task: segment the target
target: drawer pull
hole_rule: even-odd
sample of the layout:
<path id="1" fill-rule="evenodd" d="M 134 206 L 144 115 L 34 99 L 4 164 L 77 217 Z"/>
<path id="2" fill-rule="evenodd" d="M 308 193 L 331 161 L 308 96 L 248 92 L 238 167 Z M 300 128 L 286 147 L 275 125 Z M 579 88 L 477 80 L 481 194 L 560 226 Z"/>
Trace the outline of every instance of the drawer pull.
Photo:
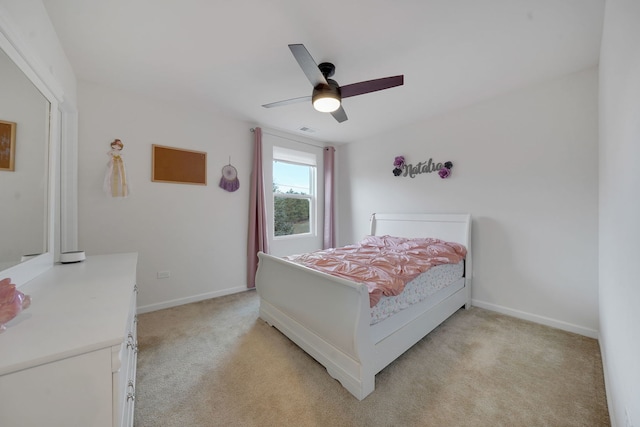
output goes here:
<path id="1" fill-rule="evenodd" d="M 127 387 L 127 395 L 126 400 L 129 401 L 134 401 L 135 399 L 135 388 L 134 384 L 132 380 L 129 380 Z"/>
<path id="2" fill-rule="evenodd" d="M 137 345 L 135 345 L 135 340 L 132 333 L 129 333 L 127 339 L 127 348 L 133 348 Z"/>
<path id="3" fill-rule="evenodd" d="M 137 342 L 133 336 L 133 334 L 131 333 L 129 333 L 127 338 L 127 342 L 126 347 L 132 349 L 134 353 L 137 353 L 138 351 L 138 346 Z"/>

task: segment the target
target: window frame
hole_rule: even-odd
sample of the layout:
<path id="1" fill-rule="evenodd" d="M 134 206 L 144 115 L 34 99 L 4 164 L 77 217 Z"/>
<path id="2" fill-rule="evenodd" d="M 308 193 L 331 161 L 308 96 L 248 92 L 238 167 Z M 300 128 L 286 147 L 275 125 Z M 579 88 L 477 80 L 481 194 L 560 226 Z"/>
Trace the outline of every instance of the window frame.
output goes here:
<path id="1" fill-rule="evenodd" d="M 275 256 L 285 256 L 295 254 L 312 252 L 323 248 L 324 214 L 324 202 L 325 198 L 324 187 L 324 145 L 313 140 L 299 136 L 271 129 L 263 130 L 263 148 L 261 157 L 263 168 L 263 176 L 265 184 L 264 193 L 266 208 L 266 215 L 267 237 L 269 244 L 269 253 Z M 297 156 L 288 156 L 288 160 L 299 160 L 306 164 L 310 163 L 316 166 L 316 178 L 315 192 L 316 204 L 313 212 L 315 223 L 315 233 L 292 235 L 274 238 L 274 223 L 272 219 L 274 214 L 273 198 L 270 194 L 273 190 L 268 187 L 273 181 L 273 158 L 282 159 L 281 155 L 293 154 Z"/>
<path id="2" fill-rule="evenodd" d="M 310 236 L 317 237 L 318 233 L 317 214 L 317 195 L 318 191 L 317 174 L 318 165 L 287 160 L 276 157 L 274 152 L 272 159 L 272 168 L 275 169 L 275 164 L 279 162 L 292 165 L 303 166 L 309 168 L 309 188 L 310 194 L 296 194 L 272 191 L 273 203 L 273 217 L 271 220 L 271 228 L 273 231 L 273 240 L 283 240 L 310 237 Z M 280 198 L 299 199 L 309 200 L 309 231 L 304 233 L 299 233 L 283 235 L 275 235 L 275 203 L 276 197 Z M 276 183 L 272 176 L 272 188 Z"/>

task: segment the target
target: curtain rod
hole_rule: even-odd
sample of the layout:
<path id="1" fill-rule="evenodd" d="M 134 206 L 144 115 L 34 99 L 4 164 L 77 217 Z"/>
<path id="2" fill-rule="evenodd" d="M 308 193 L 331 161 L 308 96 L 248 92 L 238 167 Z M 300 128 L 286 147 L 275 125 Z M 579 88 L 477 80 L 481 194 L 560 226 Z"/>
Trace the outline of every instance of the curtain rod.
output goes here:
<path id="1" fill-rule="evenodd" d="M 294 142 L 311 146 L 323 149 L 328 147 L 329 146 L 318 145 L 306 142 L 293 139 L 274 134 L 273 133 L 265 132 L 263 129 L 262 133 L 265 134 L 272 136 L 277 137 Z M 250 128 L 250 132 L 254 133 L 255 132 L 255 128 Z"/>

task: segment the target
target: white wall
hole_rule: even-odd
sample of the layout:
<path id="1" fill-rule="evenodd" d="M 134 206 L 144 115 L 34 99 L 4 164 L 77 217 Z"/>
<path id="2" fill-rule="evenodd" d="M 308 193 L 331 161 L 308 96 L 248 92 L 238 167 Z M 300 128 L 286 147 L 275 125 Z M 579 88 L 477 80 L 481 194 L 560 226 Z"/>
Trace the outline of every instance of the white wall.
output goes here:
<path id="1" fill-rule="evenodd" d="M 80 81 L 78 86 L 79 120 L 79 168 L 78 172 L 79 212 L 79 246 L 89 254 L 139 251 L 138 279 L 139 297 L 138 304 L 142 311 L 151 310 L 239 291 L 246 289 L 246 251 L 248 216 L 248 186 L 253 150 L 253 138 L 249 124 L 197 110 L 188 110 Z M 207 152 L 207 186 L 151 182 L 151 146 L 156 144 Z M 111 143 L 117 137 L 124 143 L 123 155 L 131 188 L 131 195 L 127 198 L 112 198 L 104 193 L 102 187 Z M 218 187 L 222 167 L 230 161 L 239 171 L 240 189 L 232 194 Z M 171 278 L 157 279 L 158 271 L 170 271 Z"/>
<path id="2" fill-rule="evenodd" d="M 640 166 L 640 53 L 638 42 L 640 38 L 640 2 L 636 0 L 607 0 L 600 66 L 600 221 L 599 225 L 600 251 L 600 339 L 605 365 L 605 374 L 612 421 L 613 426 L 640 426 L 640 311 L 637 306 L 640 299 L 640 282 L 636 268 L 640 255 Z"/>
<path id="3" fill-rule="evenodd" d="M 597 70 L 592 69 L 515 91 L 474 106 L 446 114 L 385 134 L 339 147 L 339 221 L 341 225 L 339 244 L 346 244 L 359 239 L 368 232 L 368 218 L 372 212 L 410 212 L 431 211 L 470 212 L 473 218 L 472 232 L 474 256 L 472 299 L 476 305 L 595 337 L 598 329 L 597 254 L 598 167 L 597 132 Z M 424 161 L 453 161 L 453 176 L 443 181 L 435 173 L 418 175 L 414 178 L 392 176 L 393 158 L 403 154 L 409 164 Z"/>
<path id="4" fill-rule="evenodd" d="M 42 0 L 0 0 L 0 11 L 6 12 L 11 22 L 19 28 L 21 40 L 30 47 L 44 71 L 49 73 L 60 86 L 64 92 L 65 101 L 75 105 L 76 97 L 76 78 L 73 70 L 58 39 Z"/>

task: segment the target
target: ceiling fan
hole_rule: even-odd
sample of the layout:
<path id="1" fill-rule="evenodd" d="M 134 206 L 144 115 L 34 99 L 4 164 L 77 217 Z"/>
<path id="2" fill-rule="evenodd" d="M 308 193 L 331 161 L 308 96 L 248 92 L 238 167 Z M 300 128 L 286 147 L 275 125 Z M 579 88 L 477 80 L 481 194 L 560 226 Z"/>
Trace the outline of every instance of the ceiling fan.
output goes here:
<path id="1" fill-rule="evenodd" d="M 311 101 L 315 109 L 322 112 L 329 112 L 340 123 L 347 120 L 347 116 L 341 104 L 342 99 L 403 85 L 404 81 L 404 75 L 388 77 L 339 86 L 335 80 L 329 79 L 334 75 L 335 67 L 332 63 L 324 62 L 316 66 L 315 61 L 303 44 L 290 44 L 289 47 L 293 55 L 314 88 L 311 96 L 300 97 L 262 105 L 266 109 L 300 102 Z"/>

